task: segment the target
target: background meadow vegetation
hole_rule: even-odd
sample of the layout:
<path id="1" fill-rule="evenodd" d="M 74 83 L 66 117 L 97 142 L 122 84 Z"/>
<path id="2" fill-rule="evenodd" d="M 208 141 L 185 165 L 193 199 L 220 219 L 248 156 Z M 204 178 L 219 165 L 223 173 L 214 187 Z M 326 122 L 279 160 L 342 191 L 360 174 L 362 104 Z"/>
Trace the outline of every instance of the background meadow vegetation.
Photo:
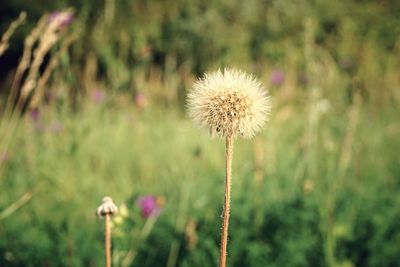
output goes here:
<path id="1" fill-rule="evenodd" d="M 218 139 L 210 140 L 206 132 L 196 129 L 185 113 L 185 97 L 192 84 L 203 72 L 232 66 L 254 73 L 268 89 L 272 97 L 273 109 L 270 121 L 263 132 L 253 140 L 238 140 L 234 151 L 232 201 L 228 262 L 228 266 L 343 266 L 400 266 L 400 2 L 395 0 L 367 1 L 291 0 L 205 1 L 111 0 L 39 1 L 3 0 L 0 4 L 0 34 L 4 34 L 23 9 L 26 15 L 9 39 L 3 37 L 0 46 L 0 266 L 103 266 L 103 222 L 94 215 L 103 196 L 111 195 L 118 206 L 124 203 L 126 209 L 113 222 L 113 266 L 217 266 L 219 257 L 219 236 L 223 198 L 224 142 Z M 143 196 L 153 196 L 160 213 L 147 216 L 136 200 Z M 58 18 L 62 23 L 53 25 Z"/>

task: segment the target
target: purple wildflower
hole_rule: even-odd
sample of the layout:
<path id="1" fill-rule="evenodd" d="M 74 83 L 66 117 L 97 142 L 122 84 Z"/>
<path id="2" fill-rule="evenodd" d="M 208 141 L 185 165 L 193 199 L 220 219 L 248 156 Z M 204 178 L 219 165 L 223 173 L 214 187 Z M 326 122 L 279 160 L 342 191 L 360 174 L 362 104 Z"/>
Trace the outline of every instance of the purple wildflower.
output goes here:
<path id="1" fill-rule="evenodd" d="M 92 101 L 95 103 L 100 103 L 105 99 L 106 95 L 106 94 L 103 90 L 99 89 L 95 89 L 95 90 L 91 92 L 90 96 Z"/>
<path id="2" fill-rule="evenodd" d="M 158 216 L 161 211 L 161 209 L 158 203 L 157 202 L 156 197 L 149 195 L 145 196 L 144 196 L 137 199 L 137 204 L 140 209 L 141 209 L 141 213 L 142 217 L 147 219 L 148 218 L 154 216 Z"/>
<path id="3" fill-rule="evenodd" d="M 64 28 L 68 26 L 73 21 L 74 17 L 73 13 L 70 11 L 57 11 L 53 12 L 49 15 L 48 20 L 50 22 L 56 22 L 59 26 L 60 28 Z"/>
<path id="4" fill-rule="evenodd" d="M 11 158 L 10 153 L 6 150 L 4 150 L 0 155 L 0 162 L 8 162 Z"/>
<path id="5" fill-rule="evenodd" d="M 54 133 L 59 133 L 63 131 L 64 127 L 62 123 L 57 121 L 55 122 L 53 122 L 50 126 L 50 131 Z"/>
<path id="6" fill-rule="evenodd" d="M 36 122 L 36 120 L 37 122 L 40 116 L 40 112 L 38 108 L 34 108 L 29 111 L 29 116 L 31 120 Z"/>
<path id="7" fill-rule="evenodd" d="M 279 86 L 283 83 L 285 79 L 285 75 L 283 71 L 278 70 L 274 70 L 271 74 L 270 79 L 271 84 L 275 86 Z"/>
<path id="8" fill-rule="evenodd" d="M 143 107 L 147 106 L 147 99 L 145 95 L 143 93 L 139 92 L 135 95 L 135 96 L 134 100 L 135 104 L 138 108 L 145 108 Z"/>
<path id="9" fill-rule="evenodd" d="M 42 122 L 41 117 L 41 113 L 39 109 L 40 108 L 34 107 L 36 108 L 31 109 L 28 113 L 29 118 L 32 123 L 33 127 L 36 132 L 43 132 L 45 129 L 45 124 Z"/>
<path id="10" fill-rule="evenodd" d="M 36 121 L 33 123 L 33 127 L 35 131 L 36 132 L 40 133 L 45 131 L 46 129 L 46 127 L 44 123 L 40 121 Z"/>

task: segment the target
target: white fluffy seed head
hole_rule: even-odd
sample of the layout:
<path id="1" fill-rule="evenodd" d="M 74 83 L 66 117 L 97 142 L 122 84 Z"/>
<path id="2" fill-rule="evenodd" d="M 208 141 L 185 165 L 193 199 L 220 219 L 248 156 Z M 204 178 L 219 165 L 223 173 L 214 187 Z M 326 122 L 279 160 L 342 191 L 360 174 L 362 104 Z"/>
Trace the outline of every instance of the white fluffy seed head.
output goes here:
<path id="1" fill-rule="evenodd" d="M 265 122 L 267 121 L 271 106 L 269 97 L 259 81 L 251 75 L 241 71 L 233 69 L 226 69 L 222 72 L 219 70 L 205 75 L 194 84 L 192 89 L 188 96 L 187 103 L 189 115 L 198 125 L 209 130 L 212 136 L 216 135 L 221 137 L 234 136 L 232 137 L 242 136 L 245 138 L 250 138 L 260 131 Z"/>

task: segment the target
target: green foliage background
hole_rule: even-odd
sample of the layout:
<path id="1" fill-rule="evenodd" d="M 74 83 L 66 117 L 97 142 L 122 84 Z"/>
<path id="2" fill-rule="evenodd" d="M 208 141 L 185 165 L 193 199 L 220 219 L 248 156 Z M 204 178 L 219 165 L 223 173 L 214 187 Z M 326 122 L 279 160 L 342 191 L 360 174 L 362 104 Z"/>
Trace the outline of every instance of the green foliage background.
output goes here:
<path id="1" fill-rule="evenodd" d="M 34 1 L 10 0 L 0 3 L 2 33 L 22 9 L 28 12 L 28 22 L 13 36 L 9 53 L 17 59 L 25 37 L 43 13 L 70 7 L 75 9 L 74 21 L 66 31 L 78 34 L 78 39 L 64 55 L 46 87 L 55 99 L 40 106 L 40 121 L 33 120 L 28 113 L 22 116 L 9 144 L 0 141 L 0 149 L 7 152 L 7 157 L 0 158 L 0 266 L 103 266 L 103 222 L 93 215 L 103 195 L 111 195 L 117 204 L 126 203 L 129 215 L 114 223 L 113 256 L 115 266 L 218 266 L 220 219 L 223 197 L 224 143 L 220 140 L 210 140 L 206 133 L 195 128 L 185 115 L 185 96 L 194 80 L 205 71 L 232 66 L 254 73 L 267 86 L 273 102 L 272 117 L 265 130 L 254 140 L 237 140 L 234 150 L 232 204 L 228 260 L 230 266 L 400 266 L 400 111 L 400 1 L 330 1 L 326 0 L 234 1 L 129 1 L 125 0 L 85 1 Z M 137 197 L 148 194 L 158 196 L 165 200 L 162 213 L 157 218 L 143 219 L 135 202 Z M 8 215 L 13 203 L 28 192 L 33 198 Z M 283 84 L 274 84 L 270 76 L 278 70 L 284 73 Z M 134 103 L 138 94 L 144 94 L 148 103 L 143 107 Z M 106 95 L 101 102 L 93 100 L 92 93 L 99 90 Z M 4 81 L 0 103 L 5 104 L 8 88 Z M 187 230 L 189 223 L 195 224 L 195 234 Z M 2 64 L 2 68 L 12 71 L 14 67 Z M 135 255 L 131 261 L 128 256 L 131 251 Z"/>

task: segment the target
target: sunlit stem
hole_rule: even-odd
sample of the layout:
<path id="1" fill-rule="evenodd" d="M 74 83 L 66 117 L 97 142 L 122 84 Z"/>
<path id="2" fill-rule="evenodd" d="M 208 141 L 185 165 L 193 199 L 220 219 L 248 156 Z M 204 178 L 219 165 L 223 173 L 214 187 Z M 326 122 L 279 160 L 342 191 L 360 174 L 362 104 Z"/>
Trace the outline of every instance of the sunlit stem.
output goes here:
<path id="1" fill-rule="evenodd" d="M 232 164 L 233 144 L 233 136 L 226 136 L 226 164 L 225 187 L 225 193 L 223 213 L 223 220 L 221 237 L 220 260 L 220 267 L 226 267 L 227 242 L 228 236 L 228 231 L 230 211 L 230 204 L 231 182 L 231 168 Z"/>
<path id="2" fill-rule="evenodd" d="M 110 214 L 106 214 L 105 217 L 105 259 L 106 267 L 111 267 L 111 238 L 110 219 Z"/>

